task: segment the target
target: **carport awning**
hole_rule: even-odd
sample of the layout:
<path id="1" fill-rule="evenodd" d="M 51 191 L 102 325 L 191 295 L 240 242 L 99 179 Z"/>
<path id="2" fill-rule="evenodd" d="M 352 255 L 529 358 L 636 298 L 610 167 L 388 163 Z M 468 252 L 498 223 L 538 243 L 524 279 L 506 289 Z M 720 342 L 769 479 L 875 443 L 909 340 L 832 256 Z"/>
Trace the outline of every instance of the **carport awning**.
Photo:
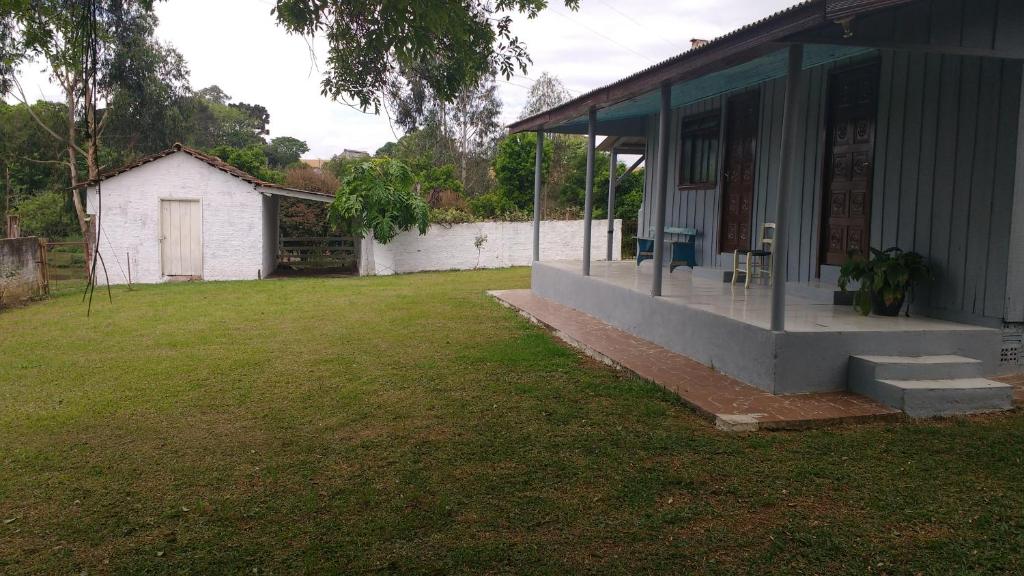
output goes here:
<path id="1" fill-rule="evenodd" d="M 784 77 L 786 73 L 787 50 L 784 48 L 732 67 L 671 85 L 671 108 L 679 108 L 712 97 L 759 84 L 766 81 Z M 642 135 L 646 133 L 646 118 L 659 112 L 659 90 L 655 89 L 641 96 L 597 110 L 597 133 L 607 135 Z M 808 69 L 830 62 L 863 55 L 875 52 L 872 48 L 838 46 L 833 45 L 806 45 L 803 68 Z M 583 115 L 572 120 L 552 126 L 545 126 L 543 131 L 553 133 L 587 134 L 587 116 Z"/>
<path id="2" fill-rule="evenodd" d="M 272 185 L 259 184 L 254 187 L 260 193 L 267 195 L 283 196 L 326 203 L 330 203 L 334 200 L 334 196 L 327 194 L 307 191 Z"/>

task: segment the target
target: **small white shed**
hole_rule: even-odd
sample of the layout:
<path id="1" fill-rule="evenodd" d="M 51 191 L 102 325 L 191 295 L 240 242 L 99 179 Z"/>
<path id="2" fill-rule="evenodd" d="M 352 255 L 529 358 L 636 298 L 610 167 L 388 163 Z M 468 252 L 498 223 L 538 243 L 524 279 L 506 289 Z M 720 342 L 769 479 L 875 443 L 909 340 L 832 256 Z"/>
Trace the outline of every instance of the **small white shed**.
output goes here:
<path id="1" fill-rule="evenodd" d="M 334 198 L 330 195 L 288 188 L 263 181 L 232 166 L 217 158 L 176 143 L 172 148 L 141 159 L 125 167 L 102 175 L 98 182 L 88 182 L 87 211 L 100 227 L 98 244 L 112 284 L 127 282 L 129 260 L 133 283 L 156 283 L 178 279 L 231 280 L 255 279 L 269 275 L 276 268 L 279 232 L 279 196 L 287 196 L 328 203 Z"/>

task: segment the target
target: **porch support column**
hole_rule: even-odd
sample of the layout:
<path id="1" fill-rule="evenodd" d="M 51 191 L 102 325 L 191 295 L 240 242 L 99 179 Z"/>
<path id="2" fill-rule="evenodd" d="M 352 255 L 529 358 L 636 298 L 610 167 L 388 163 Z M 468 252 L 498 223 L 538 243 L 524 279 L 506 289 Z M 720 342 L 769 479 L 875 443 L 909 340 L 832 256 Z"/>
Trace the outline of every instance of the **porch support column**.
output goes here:
<path id="1" fill-rule="evenodd" d="M 772 284 L 771 327 L 772 331 L 781 332 L 785 330 L 785 289 L 786 283 L 789 197 L 793 183 L 794 161 L 796 156 L 795 143 L 799 111 L 799 97 L 801 89 L 801 76 L 803 64 L 803 46 L 799 44 L 789 46 L 786 96 L 783 120 L 783 129 L 780 164 L 781 166 L 775 220 L 776 227 L 772 250 Z"/>
<path id="2" fill-rule="evenodd" d="M 671 86 L 666 84 L 661 87 L 659 121 L 657 158 L 655 184 L 656 199 L 655 206 L 654 245 L 653 259 L 654 263 L 652 288 L 651 292 L 652 296 L 661 296 L 663 283 L 664 233 L 666 214 L 667 187 L 671 121 Z"/>
<path id="3" fill-rule="evenodd" d="M 607 205 L 607 217 L 608 221 L 607 230 L 607 251 L 606 258 L 609 262 L 613 260 L 614 227 L 614 216 L 616 196 L 617 178 L 617 153 L 613 147 L 610 154 L 609 181 L 609 185 Z"/>
<path id="4" fill-rule="evenodd" d="M 594 180 L 597 112 L 596 108 L 591 108 L 588 115 L 587 159 L 584 217 L 583 260 L 582 273 L 585 277 L 590 275 L 591 253 L 591 236 Z"/>
<path id="5" fill-rule="evenodd" d="M 543 154 L 544 134 L 541 130 L 536 133 L 536 142 L 534 196 L 533 235 L 533 262 L 539 261 L 540 251 L 540 246 L 541 200 Z"/>

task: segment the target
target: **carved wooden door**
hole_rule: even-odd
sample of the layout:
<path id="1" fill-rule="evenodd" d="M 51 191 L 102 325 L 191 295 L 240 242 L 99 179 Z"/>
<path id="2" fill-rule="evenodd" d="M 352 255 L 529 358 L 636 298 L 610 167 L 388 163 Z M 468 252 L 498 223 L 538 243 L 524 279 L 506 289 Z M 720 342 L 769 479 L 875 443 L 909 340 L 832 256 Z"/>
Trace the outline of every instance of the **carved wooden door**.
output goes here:
<path id="1" fill-rule="evenodd" d="M 759 98 L 757 92 L 749 92 L 728 99 L 726 125 L 726 157 L 724 167 L 722 190 L 722 208 L 720 242 L 720 252 L 732 252 L 736 249 L 750 249 L 753 207 L 759 112 Z"/>
<path id="2" fill-rule="evenodd" d="M 828 163 L 823 206 L 821 263 L 838 266 L 844 263 L 850 251 L 866 253 L 869 247 L 871 200 L 876 121 L 878 69 L 874 65 L 833 73 L 829 91 Z"/>

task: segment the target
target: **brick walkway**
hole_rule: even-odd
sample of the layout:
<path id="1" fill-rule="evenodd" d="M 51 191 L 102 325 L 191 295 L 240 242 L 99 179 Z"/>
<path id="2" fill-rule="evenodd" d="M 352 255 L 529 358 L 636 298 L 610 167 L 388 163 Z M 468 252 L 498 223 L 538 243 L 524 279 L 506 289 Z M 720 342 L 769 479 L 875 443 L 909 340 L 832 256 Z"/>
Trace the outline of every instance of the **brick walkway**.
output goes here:
<path id="1" fill-rule="evenodd" d="M 1016 406 L 1024 406 L 1024 372 L 1020 372 L 1018 373 L 991 378 L 994 380 L 1010 384 L 1014 386 L 1014 402 Z"/>
<path id="2" fill-rule="evenodd" d="M 800 429 L 842 422 L 898 418 L 901 413 L 862 396 L 844 392 L 776 396 L 760 390 L 716 371 L 702 364 L 610 326 L 588 315 L 535 295 L 529 290 L 507 290 L 490 292 L 502 303 L 515 309 L 528 318 L 552 330 L 559 338 L 604 362 L 629 370 L 674 392 L 700 413 L 713 420 L 718 428 L 731 431 L 752 431 L 760 429 Z"/>

